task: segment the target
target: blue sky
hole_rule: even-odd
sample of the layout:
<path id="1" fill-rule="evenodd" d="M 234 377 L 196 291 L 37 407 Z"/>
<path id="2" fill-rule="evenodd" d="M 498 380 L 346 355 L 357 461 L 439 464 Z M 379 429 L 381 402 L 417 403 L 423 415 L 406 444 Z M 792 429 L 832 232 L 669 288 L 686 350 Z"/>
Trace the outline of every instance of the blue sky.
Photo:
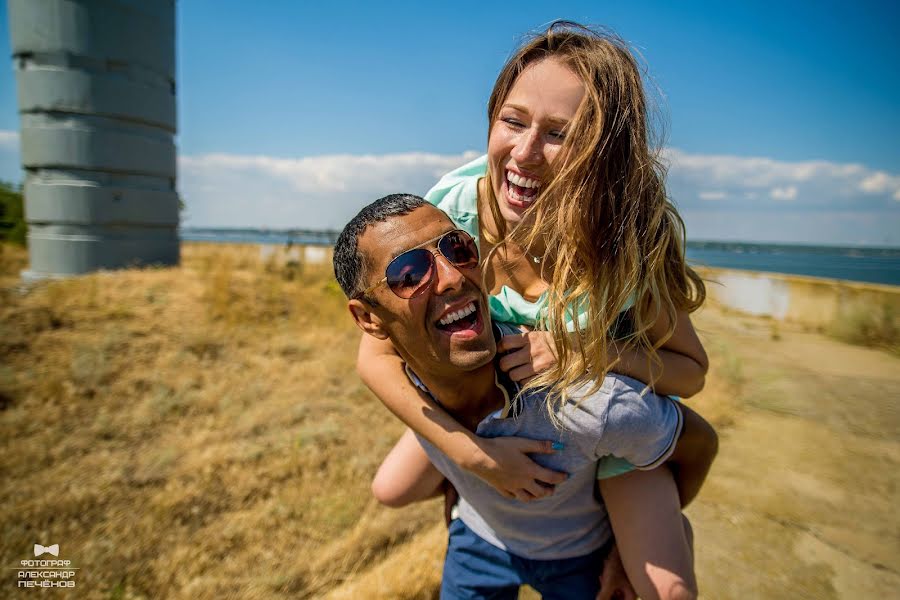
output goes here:
<path id="1" fill-rule="evenodd" d="M 900 20 L 898 3 L 779 2 L 775 3 L 556 2 L 552 3 L 382 3 L 210 2 L 182 0 L 178 5 L 179 186 L 187 204 L 187 225 L 338 227 L 361 206 L 386 192 L 425 192 L 440 174 L 484 150 L 487 126 L 484 108 L 495 76 L 524 34 L 558 17 L 609 26 L 641 51 L 668 122 L 669 191 L 687 221 L 689 238 L 900 245 L 900 69 L 900 43 L 892 29 Z M 0 74 L 0 178 L 19 180 L 14 74 L 9 60 Z M 4 10 L 0 53 L 10 56 L 8 26 Z"/>

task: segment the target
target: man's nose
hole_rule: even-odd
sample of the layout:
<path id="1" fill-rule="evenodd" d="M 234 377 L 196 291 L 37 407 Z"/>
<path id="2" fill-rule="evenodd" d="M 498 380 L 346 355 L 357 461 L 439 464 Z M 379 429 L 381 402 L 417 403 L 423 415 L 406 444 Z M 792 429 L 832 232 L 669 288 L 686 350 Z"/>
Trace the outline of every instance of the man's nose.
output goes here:
<path id="1" fill-rule="evenodd" d="M 438 251 L 435 255 L 435 277 L 434 292 L 439 295 L 447 292 L 461 289 L 464 284 L 465 278 L 459 269 L 440 253 Z"/>
<path id="2" fill-rule="evenodd" d="M 518 139 L 510 154 L 515 161 L 519 164 L 533 164 L 540 161 L 542 156 L 542 152 L 540 132 L 533 128 L 523 132 Z"/>

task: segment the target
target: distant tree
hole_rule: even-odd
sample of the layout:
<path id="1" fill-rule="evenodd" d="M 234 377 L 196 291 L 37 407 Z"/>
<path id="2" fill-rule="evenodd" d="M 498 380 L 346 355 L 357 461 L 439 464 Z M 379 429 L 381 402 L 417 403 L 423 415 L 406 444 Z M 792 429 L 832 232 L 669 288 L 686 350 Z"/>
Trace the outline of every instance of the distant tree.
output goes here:
<path id="1" fill-rule="evenodd" d="M 22 186 L 0 181 L 0 239 L 24 246 L 27 244 L 27 224 L 25 220 Z"/>

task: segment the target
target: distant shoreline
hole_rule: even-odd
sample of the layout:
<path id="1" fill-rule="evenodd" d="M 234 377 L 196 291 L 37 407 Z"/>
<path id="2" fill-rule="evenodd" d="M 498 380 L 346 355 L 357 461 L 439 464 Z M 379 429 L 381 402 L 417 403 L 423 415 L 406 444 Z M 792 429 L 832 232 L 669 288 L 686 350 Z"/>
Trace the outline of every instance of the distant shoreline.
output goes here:
<path id="1" fill-rule="evenodd" d="M 812 277 L 823 279 L 900 286 L 900 248 L 829 246 L 819 246 L 795 244 L 769 244 L 745 242 L 688 241 L 686 251 L 688 261 L 695 266 Z M 332 246 L 338 234 L 334 231 L 254 229 L 198 228 L 182 228 L 180 232 L 182 241 L 195 242 Z"/>
<path id="2" fill-rule="evenodd" d="M 224 228 L 184 227 L 180 229 L 181 239 L 185 241 L 227 241 L 239 238 L 253 238 L 252 243 L 285 243 L 289 238 L 293 238 L 295 243 L 302 243 L 306 244 L 317 243 L 332 245 L 340 232 L 336 230 L 311 230 L 295 228 L 284 229 L 266 228 Z M 845 245 L 828 245 L 786 242 L 764 242 L 724 240 L 706 240 L 700 239 L 687 241 L 687 248 L 733 248 L 738 247 L 794 250 L 820 250 L 825 252 L 842 251 L 859 251 L 900 256 L 900 246 L 883 246 L 867 244 Z M 305 238 L 314 238 L 316 241 L 304 241 Z"/>
<path id="3" fill-rule="evenodd" d="M 824 252 L 845 251 L 859 251 L 870 253 L 886 254 L 900 256 L 900 246 L 852 245 L 823 245 L 783 242 L 761 242 L 739 241 L 705 240 L 690 240 L 686 243 L 689 248 L 712 247 L 736 247 L 781 249 L 789 251 L 804 250 L 820 250 Z"/>

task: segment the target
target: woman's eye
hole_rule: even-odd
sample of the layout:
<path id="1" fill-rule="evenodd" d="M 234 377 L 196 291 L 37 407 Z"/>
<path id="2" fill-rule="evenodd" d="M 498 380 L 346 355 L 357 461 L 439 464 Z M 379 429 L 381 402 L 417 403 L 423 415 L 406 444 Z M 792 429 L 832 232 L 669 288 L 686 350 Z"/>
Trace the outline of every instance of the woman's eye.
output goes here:
<path id="1" fill-rule="evenodd" d="M 565 139 L 566 135 L 564 131 L 558 130 L 553 130 L 547 133 L 553 139 L 561 141 Z"/>
<path id="2" fill-rule="evenodd" d="M 521 128 L 525 125 L 520 121 L 514 118 L 508 117 L 500 119 L 505 123 L 515 128 Z"/>

